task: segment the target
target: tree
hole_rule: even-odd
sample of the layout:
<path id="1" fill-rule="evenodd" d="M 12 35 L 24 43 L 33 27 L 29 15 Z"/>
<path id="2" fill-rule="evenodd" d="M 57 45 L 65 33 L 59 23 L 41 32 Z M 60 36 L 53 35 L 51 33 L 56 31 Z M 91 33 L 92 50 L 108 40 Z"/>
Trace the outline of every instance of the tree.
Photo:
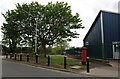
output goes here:
<path id="1" fill-rule="evenodd" d="M 58 42 L 53 45 L 52 52 L 50 53 L 57 54 L 63 54 L 64 51 L 69 48 L 69 42 L 68 44 L 67 40 L 63 40 L 61 38 Z"/>
<path id="2" fill-rule="evenodd" d="M 68 4 L 63 2 L 58 2 L 54 4 L 51 2 L 52 3 L 48 3 L 44 8 L 43 11 L 44 17 L 43 15 L 42 19 L 40 19 L 38 23 L 39 23 L 38 25 L 39 33 L 38 33 L 40 41 L 41 41 L 41 45 L 43 48 L 44 56 L 46 56 L 46 45 L 52 45 L 59 41 L 62 38 L 69 38 L 67 37 L 72 38 L 70 37 L 74 38 L 78 36 L 76 35 L 80 35 L 75 32 L 72 32 L 71 29 L 78 29 L 82 27 L 82 25 L 81 21 L 83 21 L 79 18 L 79 14 L 77 12 L 76 15 L 73 16 L 69 5 L 68 7 Z"/>
<path id="3" fill-rule="evenodd" d="M 3 14 L 4 18 L 6 19 L 6 23 L 3 23 L 3 24 L 2 28 L 1 26 L 2 32 L 4 35 L 2 41 L 3 44 L 8 45 L 9 45 L 9 49 L 8 53 L 15 53 L 16 52 L 16 48 L 17 44 L 20 40 L 20 35 L 18 27 L 18 24 L 16 22 L 16 14 L 14 10 L 9 11 L 9 10 L 5 13 L 7 14 Z"/>
<path id="4" fill-rule="evenodd" d="M 33 44 L 35 35 L 35 30 L 33 30 L 35 26 L 36 23 L 34 18 L 37 18 L 35 17 L 36 13 L 35 10 L 37 5 L 38 8 L 40 8 L 40 4 L 38 7 L 37 3 L 38 4 L 37 2 L 33 3 L 33 1 L 31 4 L 27 5 L 28 4 L 23 4 L 22 6 L 19 4 L 16 5 L 17 9 L 11 10 L 9 10 L 4 14 L 3 15 L 6 20 L 6 23 L 3 23 L 2 30 L 2 31 L 4 35 L 2 41 L 4 44 L 9 45 L 10 52 L 16 52 L 14 51 L 16 48 L 18 44 L 20 47 L 20 42 L 23 42 L 24 40 L 24 44 L 31 45 L 33 48 L 34 44 L 34 42 Z M 31 15 L 32 13 L 32 17 Z"/>
<path id="5" fill-rule="evenodd" d="M 46 57 L 46 46 L 49 45 L 49 46 L 53 45 L 59 41 L 60 39 L 67 38 L 76 38 L 79 34 L 78 35 L 76 31 L 71 31 L 71 29 L 78 29 L 82 28 L 82 21 L 79 17 L 79 15 L 77 12 L 76 15 L 72 15 L 71 7 L 66 3 L 62 2 L 57 2 L 54 4 L 51 2 L 46 5 L 42 5 L 37 2 L 33 2 L 29 4 L 21 4 L 23 5 L 18 4 L 16 5 L 16 9 L 10 11 L 13 13 L 9 13 L 14 16 L 10 16 L 6 15 L 5 17 L 10 17 L 16 19 L 13 22 L 13 24 L 15 23 L 16 25 L 10 25 L 10 23 L 9 22 L 7 23 L 10 28 L 12 28 L 16 26 L 17 28 L 18 37 L 15 37 L 16 39 L 19 38 L 22 40 L 26 41 L 26 44 L 28 44 L 34 47 L 35 39 L 34 40 L 36 30 L 35 29 L 37 25 L 37 35 L 38 43 L 37 41 L 38 47 L 41 46 L 43 50 L 41 51 L 44 53 L 44 57 Z M 6 35 L 5 32 L 4 35 Z M 9 19 L 7 20 L 9 21 Z M 11 19 L 10 21 L 12 21 Z M 8 31 L 10 31 L 9 29 Z M 12 35 L 14 35 L 13 33 Z M 4 27 L 3 28 L 4 30 Z M 15 30 L 16 32 L 16 29 Z"/>

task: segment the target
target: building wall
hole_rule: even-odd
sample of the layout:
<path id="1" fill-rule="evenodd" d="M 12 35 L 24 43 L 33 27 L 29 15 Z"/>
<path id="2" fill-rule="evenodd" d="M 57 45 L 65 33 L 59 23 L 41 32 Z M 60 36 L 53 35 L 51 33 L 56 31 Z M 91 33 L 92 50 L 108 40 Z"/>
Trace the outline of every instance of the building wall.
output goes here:
<path id="1" fill-rule="evenodd" d="M 91 57 L 95 58 L 98 57 L 96 58 L 101 58 L 102 57 L 102 53 L 100 52 L 102 52 L 101 47 L 101 20 L 99 16 L 97 20 L 94 24 L 93 27 L 84 41 L 84 43 L 88 50 L 87 51 L 87 55 Z"/>
<path id="2" fill-rule="evenodd" d="M 100 31 L 101 27 L 101 21 L 99 17 L 98 19 L 94 25 L 94 26 L 85 40 L 85 45 L 87 41 L 88 43 L 88 45 L 94 45 L 102 43 L 101 42 L 101 29 Z"/>
<path id="3" fill-rule="evenodd" d="M 119 35 L 118 26 L 118 14 L 114 13 L 103 12 L 103 24 L 104 38 L 104 54 L 105 58 L 112 58 L 113 57 L 113 53 L 112 42 L 118 41 L 119 40 L 119 36 L 118 33 Z"/>
<path id="4" fill-rule="evenodd" d="M 109 13 L 105 13 L 104 11 L 103 16 L 103 22 L 104 28 L 103 26 L 104 30 L 104 40 L 105 44 L 111 44 L 111 42 L 118 41 L 118 32 L 119 34 L 118 29 L 118 14 Z"/>
<path id="5" fill-rule="evenodd" d="M 100 11 L 98 15 L 93 23 L 93 24 L 90 29 L 83 41 L 84 41 L 84 47 L 85 45 L 88 49 L 87 55 L 94 58 L 113 58 L 113 53 L 112 42 L 119 41 L 120 41 L 120 22 L 118 22 L 120 18 L 120 14 L 114 13 L 104 11 Z M 102 37 L 101 30 L 102 24 L 100 23 L 103 23 L 103 45 L 102 42 Z M 102 18 L 101 18 L 100 14 L 102 13 Z M 102 21 L 100 20 L 102 19 Z"/>
<path id="6" fill-rule="evenodd" d="M 118 30 L 119 28 L 118 33 L 118 38 L 120 42 L 120 14 L 118 17 Z"/>
<path id="7" fill-rule="evenodd" d="M 118 27 L 119 31 L 118 29 L 118 37 L 120 42 L 120 15 L 119 13 L 118 20 Z"/>

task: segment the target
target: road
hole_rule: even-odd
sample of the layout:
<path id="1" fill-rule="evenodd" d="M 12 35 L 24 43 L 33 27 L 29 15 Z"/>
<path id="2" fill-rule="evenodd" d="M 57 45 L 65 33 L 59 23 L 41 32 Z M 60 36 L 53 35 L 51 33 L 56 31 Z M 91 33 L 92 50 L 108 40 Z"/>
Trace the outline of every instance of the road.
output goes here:
<path id="1" fill-rule="evenodd" d="M 75 74 L 66 72 L 58 71 L 50 69 L 47 69 L 39 67 L 35 67 L 27 65 L 14 62 L 3 60 L 2 63 L 2 77 L 88 77 L 88 76 L 84 74 L 78 75 L 80 74 Z"/>

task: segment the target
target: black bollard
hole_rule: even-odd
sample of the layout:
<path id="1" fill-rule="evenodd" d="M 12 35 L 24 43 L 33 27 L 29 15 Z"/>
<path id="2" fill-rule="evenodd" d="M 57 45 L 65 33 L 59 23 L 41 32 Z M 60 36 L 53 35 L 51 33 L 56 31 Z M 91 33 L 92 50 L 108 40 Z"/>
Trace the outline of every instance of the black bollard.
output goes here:
<path id="1" fill-rule="evenodd" d="M 16 59 L 16 52 L 15 55 L 14 54 L 15 57 L 15 61 Z"/>
<path id="2" fill-rule="evenodd" d="M 8 57 L 8 53 L 6 53 L 6 60 Z"/>
<path id="3" fill-rule="evenodd" d="M 50 66 L 50 56 L 48 54 L 48 66 Z"/>
<path id="4" fill-rule="evenodd" d="M 35 55 L 36 63 L 38 63 L 38 54 Z"/>
<path id="5" fill-rule="evenodd" d="M 66 59 L 68 57 L 64 56 L 64 69 L 66 69 L 66 64 L 67 66 Z"/>
<path id="6" fill-rule="evenodd" d="M 27 54 L 27 62 L 29 62 L 29 54 Z"/>
<path id="7" fill-rule="evenodd" d="M 87 73 L 91 72 L 90 71 L 89 66 L 89 59 L 91 58 L 87 57 Z"/>
<path id="8" fill-rule="evenodd" d="M 22 61 L 22 52 L 20 55 L 20 61 Z"/>

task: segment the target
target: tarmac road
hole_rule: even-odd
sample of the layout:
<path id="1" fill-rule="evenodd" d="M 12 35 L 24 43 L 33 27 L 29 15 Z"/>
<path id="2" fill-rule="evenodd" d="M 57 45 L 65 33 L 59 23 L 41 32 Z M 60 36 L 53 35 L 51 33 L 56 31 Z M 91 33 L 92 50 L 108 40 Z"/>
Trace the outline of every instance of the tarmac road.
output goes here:
<path id="1" fill-rule="evenodd" d="M 35 67 L 27 65 L 14 62 L 3 60 L 2 63 L 2 77 L 88 77 L 88 76 L 84 74 L 78 75 L 80 74 L 75 74 L 66 72 L 58 71 L 50 69 L 47 69 L 39 67 Z"/>
<path id="2" fill-rule="evenodd" d="M 40 68 L 42 67 L 36 67 L 24 64 L 14 62 L 3 60 L 2 63 L 2 79 L 57 79 L 55 78 L 60 79 L 119 79 L 116 77 L 96 77 L 89 74 L 82 74 L 84 73 L 75 74 L 66 72 L 58 71 L 50 69 Z M 105 74 L 104 72 L 103 74 Z"/>

